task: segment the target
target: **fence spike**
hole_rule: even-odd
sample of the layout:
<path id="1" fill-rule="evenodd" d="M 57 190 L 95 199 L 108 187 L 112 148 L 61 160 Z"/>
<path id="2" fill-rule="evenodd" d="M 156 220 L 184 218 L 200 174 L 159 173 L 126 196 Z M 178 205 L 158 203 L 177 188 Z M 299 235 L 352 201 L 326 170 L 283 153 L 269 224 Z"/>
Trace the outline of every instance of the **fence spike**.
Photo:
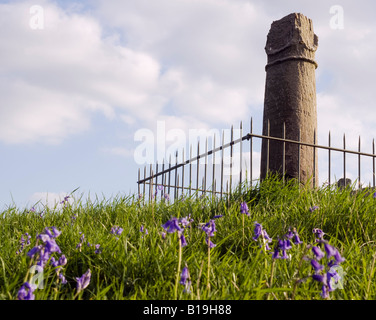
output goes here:
<path id="1" fill-rule="evenodd" d="M 215 196 L 215 164 L 216 166 L 215 161 L 215 152 L 213 152 L 212 159 L 213 166 L 212 171 L 212 188 L 213 196 Z M 214 132 L 213 143 L 213 149 L 217 148 L 216 147 L 216 135 Z"/>
<path id="2" fill-rule="evenodd" d="M 328 138 L 328 183 L 330 187 L 331 181 L 331 132 L 329 129 Z"/>
<path id="3" fill-rule="evenodd" d="M 169 164 L 168 179 L 168 196 L 170 196 L 170 192 L 171 178 L 171 153 L 169 156 Z"/>
<path id="4" fill-rule="evenodd" d="M 208 150 L 208 137 L 206 137 L 205 150 L 205 152 L 206 156 L 205 154 L 204 171 L 204 182 L 203 186 L 204 194 L 206 194 L 206 190 L 207 174 L 207 170 L 208 154 L 207 156 Z"/>
<path id="5" fill-rule="evenodd" d="M 137 195 L 139 198 L 140 194 L 140 185 L 139 181 L 141 180 L 140 177 L 140 168 L 138 168 L 138 195 Z"/>
<path id="6" fill-rule="evenodd" d="M 183 147 L 182 160 L 183 165 L 182 168 L 182 195 L 184 198 L 184 177 L 185 173 L 184 175 L 185 171 L 184 173 L 185 163 L 185 151 Z"/>
<path id="7" fill-rule="evenodd" d="M 197 192 L 196 197 L 198 197 L 199 181 L 199 174 L 200 162 L 199 164 L 200 160 L 199 161 L 200 157 L 200 140 L 198 140 L 197 155 L 197 171 L 196 186 Z"/>
<path id="8" fill-rule="evenodd" d="M 358 150 L 359 154 L 358 155 L 358 187 L 360 190 L 361 186 L 361 161 L 360 157 L 361 147 L 361 138 L 359 134 L 358 146 Z"/>
<path id="9" fill-rule="evenodd" d="M 240 160 L 238 161 L 240 161 L 239 176 L 239 185 L 241 189 L 239 190 L 242 190 L 242 144 L 243 144 L 241 139 L 240 146 L 240 157 L 239 155 Z M 244 137 L 243 136 L 243 133 L 242 120 L 240 123 L 240 138 Z"/>
<path id="10" fill-rule="evenodd" d="M 230 149 L 230 187 L 229 185 L 230 195 L 232 191 L 232 177 L 233 161 L 233 125 L 231 126 Z"/>
<path id="11" fill-rule="evenodd" d="M 253 173 L 253 119 L 251 116 L 250 129 L 250 135 L 251 133 L 250 142 L 250 184 L 252 187 Z"/>
<path id="12" fill-rule="evenodd" d="M 191 198 L 192 184 L 192 161 L 191 163 L 192 155 L 192 144 L 190 144 L 190 160 L 189 165 L 190 163 L 189 178 L 189 195 Z"/>
<path id="13" fill-rule="evenodd" d="M 346 182 L 346 141 L 345 134 L 344 132 L 343 139 L 343 151 L 344 149 L 343 154 L 343 175 L 345 186 L 347 185 Z"/>
<path id="14" fill-rule="evenodd" d="M 224 130 L 222 130 L 222 144 L 221 148 L 222 152 L 221 159 L 221 190 L 220 188 L 221 192 L 221 199 L 222 201 L 223 193 L 223 174 L 224 158 Z"/>

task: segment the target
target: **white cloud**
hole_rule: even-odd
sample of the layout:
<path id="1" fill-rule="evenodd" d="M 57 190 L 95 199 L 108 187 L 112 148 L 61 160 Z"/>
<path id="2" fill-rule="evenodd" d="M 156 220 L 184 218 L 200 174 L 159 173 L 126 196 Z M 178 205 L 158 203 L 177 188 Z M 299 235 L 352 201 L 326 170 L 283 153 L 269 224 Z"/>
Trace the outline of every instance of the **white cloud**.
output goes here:
<path id="1" fill-rule="evenodd" d="M 45 23 L 43 30 L 33 30 L 28 26 L 30 2 L 0 5 L 0 12 L 3 24 L 8 27 L 0 30 L 1 39 L 0 50 L 2 54 L 0 88 L 3 103 L 0 113 L 0 140 L 8 143 L 37 142 L 58 143 L 67 136 L 90 129 L 90 116 L 93 111 L 101 111 L 109 120 L 115 116 L 116 108 L 124 109 L 131 115 L 141 118 L 155 117 L 162 107 L 166 99 L 158 94 L 159 63 L 147 54 L 116 45 L 111 38 L 102 39 L 102 29 L 99 23 L 88 15 L 68 13 L 47 1 L 42 1 L 41 5 L 44 10 Z"/>

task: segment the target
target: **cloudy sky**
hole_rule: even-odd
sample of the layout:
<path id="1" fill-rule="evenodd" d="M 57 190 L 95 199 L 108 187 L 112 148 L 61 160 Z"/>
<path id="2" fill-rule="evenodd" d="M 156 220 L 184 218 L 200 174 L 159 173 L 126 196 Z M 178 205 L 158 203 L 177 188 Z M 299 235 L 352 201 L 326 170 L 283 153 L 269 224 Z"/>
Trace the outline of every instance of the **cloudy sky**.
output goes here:
<path id="1" fill-rule="evenodd" d="M 143 166 L 135 154 L 144 141 L 140 137 L 152 134 L 151 146 L 162 140 L 169 144 L 168 134 L 183 132 L 187 138 L 192 130 L 226 129 L 244 120 L 244 130 L 248 130 L 249 119 L 253 117 L 254 131 L 260 133 L 263 107 L 266 56 L 264 48 L 271 23 L 293 12 L 300 12 L 313 20 L 314 30 L 319 39 L 316 76 L 318 115 L 318 142 L 326 145 L 329 129 L 332 136 L 332 145 L 342 147 L 342 136 L 346 133 L 346 147 L 356 150 L 359 134 L 362 138 L 362 151 L 372 152 L 372 140 L 376 135 L 376 105 L 374 100 L 376 72 L 376 4 L 372 1 L 318 1 L 200 0 L 116 0 L 58 1 L 47 0 L 19 1 L 0 1 L 0 210 L 14 205 L 29 208 L 40 200 L 56 201 L 77 188 L 84 197 L 109 197 L 137 192 L 137 169 Z M 320 179 L 325 181 L 327 168 L 322 164 Z M 158 137 L 158 126 L 168 133 L 164 137 Z M 363 171 L 364 183 L 371 174 Z M 356 173 L 348 172 L 351 178 L 356 178 Z M 361 166 L 365 171 L 369 163 Z"/>

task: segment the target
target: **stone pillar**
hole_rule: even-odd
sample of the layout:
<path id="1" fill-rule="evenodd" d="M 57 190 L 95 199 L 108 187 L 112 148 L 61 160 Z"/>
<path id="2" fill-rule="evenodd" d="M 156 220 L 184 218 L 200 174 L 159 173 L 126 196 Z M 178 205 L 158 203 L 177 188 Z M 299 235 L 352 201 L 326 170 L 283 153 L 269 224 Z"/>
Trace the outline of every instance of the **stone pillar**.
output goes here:
<path id="1" fill-rule="evenodd" d="M 263 136 L 268 134 L 268 120 L 270 125 L 270 136 L 283 138 L 283 127 L 285 122 L 285 138 L 298 141 L 300 128 L 300 141 L 314 143 L 314 134 L 317 138 L 317 117 L 315 71 L 317 67 L 314 57 L 318 44 L 318 37 L 314 34 L 312 21 L 300 13 L 292 13 L 281 19 L 272 23 L 267 39 L 265 50 L 268 58 L 266 68 L 266 78 L 263 123 Z M 300 170 L 298 166 L 299 147 L 297 144 L 285 143 L 285 177 L 299 179 L 304 184 L 311 178 L 311 185 L 318 183 L 317 156 L 317 148 L 314 156 L 314 151 L 312 147 L 306 146 L 300 146 Z M 266 177 L 267 166 L 270 172 L 283 174 L 283 142 L 269 140 L 269 154 L 267 154 L 267 140 L 263 138 L 261 154 L 261 181 Z M 315 180 L 313 178 L 315 165 Z M 269 166 L 266 162 L 269 157 Z"/>

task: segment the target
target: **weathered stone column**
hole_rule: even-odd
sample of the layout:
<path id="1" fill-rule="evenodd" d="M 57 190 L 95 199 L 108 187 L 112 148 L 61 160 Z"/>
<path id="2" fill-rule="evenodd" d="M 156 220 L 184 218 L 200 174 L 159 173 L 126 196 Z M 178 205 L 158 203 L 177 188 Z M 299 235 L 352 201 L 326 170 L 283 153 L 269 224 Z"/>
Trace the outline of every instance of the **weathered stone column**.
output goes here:
<path id="1" fill-rule="evenodd" d="M 317 118 L 315 72 L 317 66 L 314 57 L 318 44 L 318 37 L 314 34 L 312 21 L 300 13 L 293 13 L 272 23 L 267 39 L 265 50 L 268 58 L 266 68 L 266 79 L 263 122 L 263 136 L 268 134 L 268 120 L 270 125 L 270 136 L 283 138 L 283 125 L 285 122 L 285 131 L 286 139 L 299 140 L 299 128 L 300 130 L 300 141 L 314 143 L 314 131 L 317 138 Z M 285 143 L 285 178 L 300 178 L 301 183 L 306 183 L 310 178 L 312 185 L 314 180 L 316 185 L 318 180 L 317 159 L 317 149 L 314 156 L 314 151 L 312 147 L 300 146 L 300 161 L 299 161 L 299 148 L 297 144 Z M 269 140 L 269 154 L 267 154 L 267 140 L 263 138 L 261 156 L 261 180 L 265 178 L 268 168 L 270 172 L 283 174 L 283 142 Z M 315 180 L 313 177 L 315 165 Z M 298 166 L 298 162 L 300 162 L 300 170 Z M 266 163 L 269 157 L 269 164 Z"/>

